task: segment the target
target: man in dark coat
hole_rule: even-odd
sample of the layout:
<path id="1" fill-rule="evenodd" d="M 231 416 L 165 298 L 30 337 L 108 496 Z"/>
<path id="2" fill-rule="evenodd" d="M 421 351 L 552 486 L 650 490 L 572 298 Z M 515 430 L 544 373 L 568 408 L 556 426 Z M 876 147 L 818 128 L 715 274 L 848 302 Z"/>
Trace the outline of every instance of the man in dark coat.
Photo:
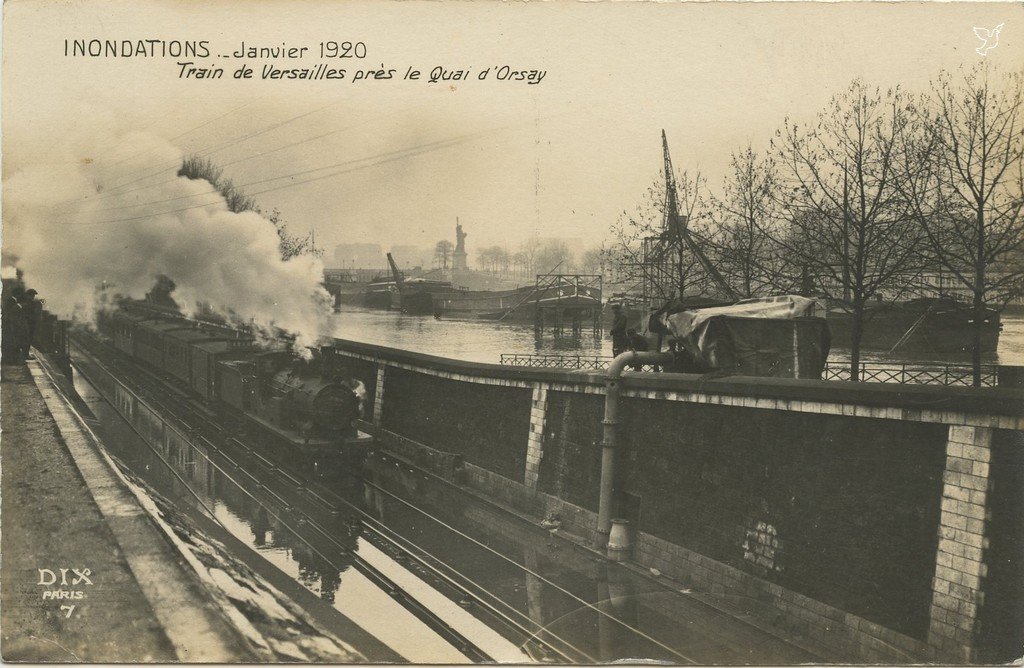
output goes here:
<path id="1" fill-rule="evenodd" d="M 21 299 L 19 300 L 22 307 L 27 329 L 27 335 L 26 354 L 28 351 L 29 346 L 36 345 L 36 341 L 35 336 L 42 313 L 42 302 L 36 299 L 37 291 L 31 288 L 25 291 Z"/>
<path id="2" fill-rule="evenodd" d="M 21 303 L 24 293 L 24 289 L 18 285 L 5 290 L 2 305 L 2 350 L 2 360 L 4 364 L 19 364 L 24 362 L 28 353 L 28 329 L 24 309 Z"/>
<path id="3" fill-rule="evenodd" d="M 610 332 L 609 331 L 612 341 L 612 347 L 613 357 L 616 357 L 627 350 L 629 342 L 627 331 L 627 319 L 620 304 L 614 304 L 612 307 L 614 316 L 613 323 Z"/>

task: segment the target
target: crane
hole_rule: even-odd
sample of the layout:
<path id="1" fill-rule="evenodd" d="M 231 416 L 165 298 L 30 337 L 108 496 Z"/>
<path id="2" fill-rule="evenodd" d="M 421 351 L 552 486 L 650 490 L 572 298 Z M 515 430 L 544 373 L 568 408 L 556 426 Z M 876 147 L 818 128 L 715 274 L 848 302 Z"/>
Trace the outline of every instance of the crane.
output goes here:
<path id="1" fill-rule="evenodd" d="M 684 242 L 719 288 L 730 299 L 737 300 L 741 298 L 713 265 L 694 240 L 688 229 L 688 217 L 680 214 L 677 189 L 666 134 L 663 128 L 662 134 L 666 191 L 664 207 L 663 236 L 675 235 Z"/>

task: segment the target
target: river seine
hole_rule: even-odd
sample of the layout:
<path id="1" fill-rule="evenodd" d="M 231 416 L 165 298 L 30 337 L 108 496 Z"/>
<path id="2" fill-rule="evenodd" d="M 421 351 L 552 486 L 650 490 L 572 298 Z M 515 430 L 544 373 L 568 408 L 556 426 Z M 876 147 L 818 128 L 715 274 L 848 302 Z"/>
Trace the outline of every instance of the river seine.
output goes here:
<path id="1" fill-rule="evenodd" d="M 437 319 L 430 316 L 403 315 L 399 312 L 351 307 L 345 307 L 333 316 L 335 337 L 463 360 L 498 364 L 501 354 L 556 354 L 611 357 L 611 342 L 605 329 L 601 337 L 596 337 L 586 328 L 581 338 L 556 337 L 548 330 L 540 339 L 536 338 L 532 324 L 481 320 Z M 1024 317 L 1004 315 L 998 350 L 985 356 L 985 364 L 1024 365 Z M 876 351 L 863 351 L 862 358 L 867 361 L 896 363 L 905 361 L 917 363 L 970 364 L 970 353 L 928 357 L 899 355 Z M 839 362 L 849 358 L 849 350 L 833 348 L 829 360 Z"/>

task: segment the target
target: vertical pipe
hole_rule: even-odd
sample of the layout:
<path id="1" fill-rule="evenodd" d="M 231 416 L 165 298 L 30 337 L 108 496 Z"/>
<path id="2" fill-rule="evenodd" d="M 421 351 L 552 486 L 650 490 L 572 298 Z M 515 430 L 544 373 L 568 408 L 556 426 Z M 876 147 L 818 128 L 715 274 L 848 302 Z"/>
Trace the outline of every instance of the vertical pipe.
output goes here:
<path id="1" fill-rule="evenodd" d="M 610 534 L 613 509 L 612 504 L 614 487 L 616 450 L 617 446 L 618 403 L 620 389 L 621 375 L 626 366 L 635 361 L 647 363 L 669 363 L 673 358 L 673 354 L 666 352 L 643 352 L 627 351 L 617 356 L 611 363 L 606 374 L 605 408 L 602 423 L 603 433 L 598 518 L 598 549 L 606 548 Z"/>

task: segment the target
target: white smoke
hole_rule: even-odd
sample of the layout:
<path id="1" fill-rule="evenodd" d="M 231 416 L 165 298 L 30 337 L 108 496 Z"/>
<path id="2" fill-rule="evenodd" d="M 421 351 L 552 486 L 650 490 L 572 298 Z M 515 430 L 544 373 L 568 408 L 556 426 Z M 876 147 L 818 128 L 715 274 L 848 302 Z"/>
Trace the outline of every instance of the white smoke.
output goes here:
<path id="1" fill-rule="evenodd" d="M 280 328 L 297 335 L 297 349 L 314 344 L 327 327 L 331 298 L 321 285 L 323 264 L 313 256 L 301 256 L 285 261 L 280 258 L 278 233 L 272 223 L 253 212 L 233 214 L 207 181 L 175 177 L 183 154 L 168 142 L 148 134 L 130 133 L 112 137 L 90 135 L 88 139 L 68 140 L 64 158 L 39 163 L 23 155 L 11 157 L 4 186 L 4 264 L 13 263 L 46 302 L 47 309 L 61 317 L 91 320 L 112 293 L 142 299 L 162 274 L 177 284 L 172 297 L 189 313 L 206 303 L 218 312 L 265 329 Z M 134 183 L 128 183 L 162 168 L 162 173 Z"/>

